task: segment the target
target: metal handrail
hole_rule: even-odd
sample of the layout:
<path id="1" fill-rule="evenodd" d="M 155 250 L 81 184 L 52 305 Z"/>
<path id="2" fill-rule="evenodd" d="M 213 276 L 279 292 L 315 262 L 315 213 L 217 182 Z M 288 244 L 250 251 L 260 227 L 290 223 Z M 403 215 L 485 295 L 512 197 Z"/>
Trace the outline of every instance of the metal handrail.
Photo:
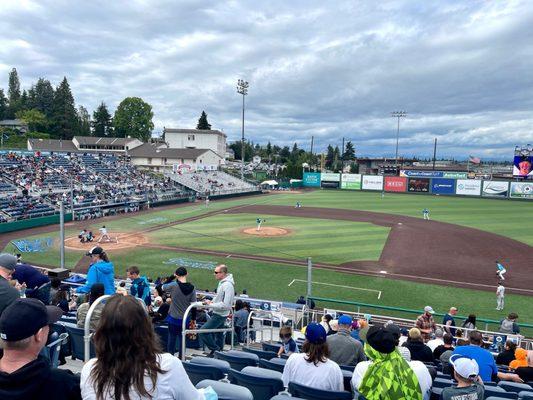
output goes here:
<path id="1" fill-rule="evenodd" d="M 231 349 L 235 348 L 234 347 L 234 325 L 233 310 L 232 306 L 229 310 L 229 313 L 226 319 L 231 315 L 231 326 L 227 328 L 207 329 L 187 329 L 187 318 L 192 308 L 209 309 L 220 309 L 217 307 L 213 307 L 212 305 L 204 304 L 200 302 L 196 302 L 190 304 L 183 315 L 182 326 L 181 360 L 185 362 L 186 341 L 186 335 L 190 333 L 195 333 L 199 334 L 206 333 L 216 333 L 231 332 Z"/>
<path id="2" fill-rule="evenodd" d="M 261 331 L 261 340 L 263 340 L 263 332 L 265 329 L 263 325 L 262 325 L 261 329 L 250 329 L 250 322 L 254 313 L 259 314 L 259 312 L 266 314 L 270 317 L 271 324 L 270 325 L 270 340 L 272 341 L 273 336 L 274 314 L 272 311 L 260 310 L 254 310 L 252 309 L 249 314 L 247 319 L 246 334 L 246 346 L 249 347 L 250 345 L 250 331 L 256 331 L 254 332 Z M 282 320 L 282 316 L 279 320 L 281 326 Z"/>

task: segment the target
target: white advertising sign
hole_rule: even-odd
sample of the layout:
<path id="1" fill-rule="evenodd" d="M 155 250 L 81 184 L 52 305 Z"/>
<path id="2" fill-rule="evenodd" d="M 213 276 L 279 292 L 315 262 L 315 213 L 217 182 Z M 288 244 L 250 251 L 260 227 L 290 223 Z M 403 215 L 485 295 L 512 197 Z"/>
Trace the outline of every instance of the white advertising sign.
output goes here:
<path id="1" fill-rule="evenodd" d="M 479 196 L 481 195 L 481 186 L 482 180 L 464 179 L 458 179 L 456 186 L 456 194 L 460 195 Z"/>
<path id="2" fill-rule="evenodd" d="M 383 190 L 383 176 L 379 175 L 363 175 L 362 184 L 362 189 L 365 190 L 379 190 L 379 191 Z"/>

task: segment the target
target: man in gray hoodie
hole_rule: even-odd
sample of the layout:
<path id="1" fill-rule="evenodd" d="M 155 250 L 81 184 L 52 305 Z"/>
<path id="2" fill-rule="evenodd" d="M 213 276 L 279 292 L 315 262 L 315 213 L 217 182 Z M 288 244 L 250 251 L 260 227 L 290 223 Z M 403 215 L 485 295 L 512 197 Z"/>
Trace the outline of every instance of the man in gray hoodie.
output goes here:
<path id="1" fill-rule="evenodd" d="M 220 329 L 224 327 L 226 319 L 229 315 L 233 305 L 235 290 L 235 286 L 232 274 L 228 274 L 228 270 L 226 265 L 221 264 L 216 267 L 214 271 L 215 278 L 219 281 L 215 298 L 212 301 L 206 300 L 204 304 L 210 305 L 213 312 L 210 319 L 200 329 Z M 199 336 L 201 342 L 211 350 L 209 356 L 213 356 L 214 352 L 218 350 L 223 351 L 223 333 L 202 333 Z"/>

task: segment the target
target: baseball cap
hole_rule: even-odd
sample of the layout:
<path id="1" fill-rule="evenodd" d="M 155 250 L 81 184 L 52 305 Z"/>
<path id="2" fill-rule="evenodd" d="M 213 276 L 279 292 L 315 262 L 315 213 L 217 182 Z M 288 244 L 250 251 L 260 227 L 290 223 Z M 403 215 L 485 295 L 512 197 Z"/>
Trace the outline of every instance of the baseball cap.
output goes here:
<path id="1" fill-rule="evenodd" d="M 175 272 L 175 275 L 182 277 L 187 275 L 187 269 L 184 267 L 178 267 Z"/>
<path id="2" fill-rule="evenodd" d="M 17 262 L 17 258 L 14 256 L 10 254 L 6 253 L 0 253 L 0 266 L 12 271 L 15 269 Z"/>
<path id="3" fill-rule="evenodd" d="M 435 313 L 432 307 L 431 306 L 427 306 L 424 308 L 424 312 L 429 312 L 427 313 L 433 314 Z"/>
<path id="4" fill-rule="evenodd" d="M 387 354 L 393 352 L 396 347 L 397 338 L 394 333 L 390 331 L 387 327 L 379 326 L 371 326 L 366 335 L 366 339 L 368 344 L 373 348 L 379 352 Z"/>
<path id="5" fill-rule="evenodd" d="M 477 363 L 474 359 L 471 359 L 460 354 L 453 354 L 449 360 L 450 363 L 453 367 L 455 372 L 459 375 L 465 379 L 475 379 L 479 374 L 479 367 Z"/>
<path id="6" fill-rule="evenodd" d="M 339 325 L 351 325 L 352 323 L 352 318 L 347 315 L 343 315 L 339 317 L 338 322 Z"/>
<path id="7" fill-rule="evenodd" d="M 306 326 L 305 335 L 307 341 L 314 344 L 318 344 L 325 343 L 327 334 L 323 326 L 315 322 L 313 322 Z"/>
<path id="8" fill-rule="evenodd" d="M 0 318 L 0 338 L 10 342 L 21 340 L 32 336 L 45 326 L 57 322 L 64 313 L 59 307 L 53 306 L 46 306 L 39 300 L 32 298 L 18 298 L 4 310 Z"/>
<path id="9" fill-rule="evenodd" d="M 104 253 L 104 252 L 103 248 L 99 247 L 100 246 L 96 246 L 92 248 L 85 254 L 88 256 L 96 255 L 100 255 Z"/>

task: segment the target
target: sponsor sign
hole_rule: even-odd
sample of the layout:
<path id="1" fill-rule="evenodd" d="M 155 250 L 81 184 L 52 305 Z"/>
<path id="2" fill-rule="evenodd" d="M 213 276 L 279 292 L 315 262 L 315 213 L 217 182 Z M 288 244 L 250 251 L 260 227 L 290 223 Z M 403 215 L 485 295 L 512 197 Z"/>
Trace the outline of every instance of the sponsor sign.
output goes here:
<path id="1" fill-rule="evenodd" d="M 435 194 L 449 194 L 451 195 L 455 193 L 455 180 L 451 179 L 439 178 L 437 178 L 432 180 L 431 191 Z"/>
<path id="2" fill-rule="evenodd" d="M 321 176 L 321 180 L 322 182 L 326 181 L 331 182 L 339 182 L 340 180 L 340 174 L 338 173 L 322 173 Z"/>
<path id="3" fill-rule="evenodd" d="M 407 188 L 407 178 L 403 177 L 385 177 L 385 181 L 384 190 L 388 192 L 405 192 Z"/>
<path id="4" fill-rule="evenodd" d="M 360 190 L 361 188 L 361 184 L 362 178 L 361 174 L 342 174 L 341 177 L 341 189 L 345 189 Z"/>
<path id="5" fill-rule="evenodd" d="M 249 298 L 240 298 L 244 301 L 245 301 L 249 303 L 251 308 L 259 310 L 276 312 L 280 312 L 282 307 L 282 302 L 278 302 L 266 300 Z"/>
<path id="6" fill-rule="evenodd" d="M 365 190 L 376 190 L 380 191 L 383 190 L 383 176 L 379 175 L 363 175 L 362 180 L 362 189 Z"/>
<path id="7" fill-rule="evenodd" d="M 513 176 L 528 179 L 533 179 L 533 154 L 528 156 L 515 156 L 514 159 L 513 172 Z"/>
<path id="8" fill-rule="evenodd" d="M 408 184 L 408 191 L 411 192 L 421 192 L 428 193 L 429 191 L 430 183 L 430 179 L 428 178 L 410 178 Z"/>
<path id="9" fill-rule="evenodd" d="M 206 261 L 196 260 L 188 258 L 172 258 L 163 262 L 163 264 L 179 266 L 182 266 L 187 268 L 200 269 L 214 270 L 217 264 L 216 262 L 212 262 Z"/>
<path id="10" fill-rule="evenodd" d="M 510 198 L 514 198 L 533 199 L 533 182 L 531 183 L 515 182 L 511 182 L 510 187 Z"/>
<path id="11" fill-rule="evenodd" d="M 430 171 L 408 170 L 400 170 L 400 177 L 408 177 L 431 178 L 438 178 L 461 179 L 466 179 L 468 174 L 467 172 L 459 172 L 437 171 Z"/>
<path id="12" fill-rule="evenodd" d="M 456 186 L 456 194 L 460 195 L 477 196 L 481 196 L 481 185 L 482 181 L 480 180 L 458 179 Z"/>
<path id="13" fill-rule="evenodd" d="M 482 196 L 491 197 L 508 197 L 509 183 L 506 181 L 483 181 L 483 187 Z"/>
<path id="14" fill-rule="evenodd" d="M 314 172 L 304 172 L 303 177 L 303 186 L 306 187 L 320 187 L 321 175 L 320 173 Z"/>

